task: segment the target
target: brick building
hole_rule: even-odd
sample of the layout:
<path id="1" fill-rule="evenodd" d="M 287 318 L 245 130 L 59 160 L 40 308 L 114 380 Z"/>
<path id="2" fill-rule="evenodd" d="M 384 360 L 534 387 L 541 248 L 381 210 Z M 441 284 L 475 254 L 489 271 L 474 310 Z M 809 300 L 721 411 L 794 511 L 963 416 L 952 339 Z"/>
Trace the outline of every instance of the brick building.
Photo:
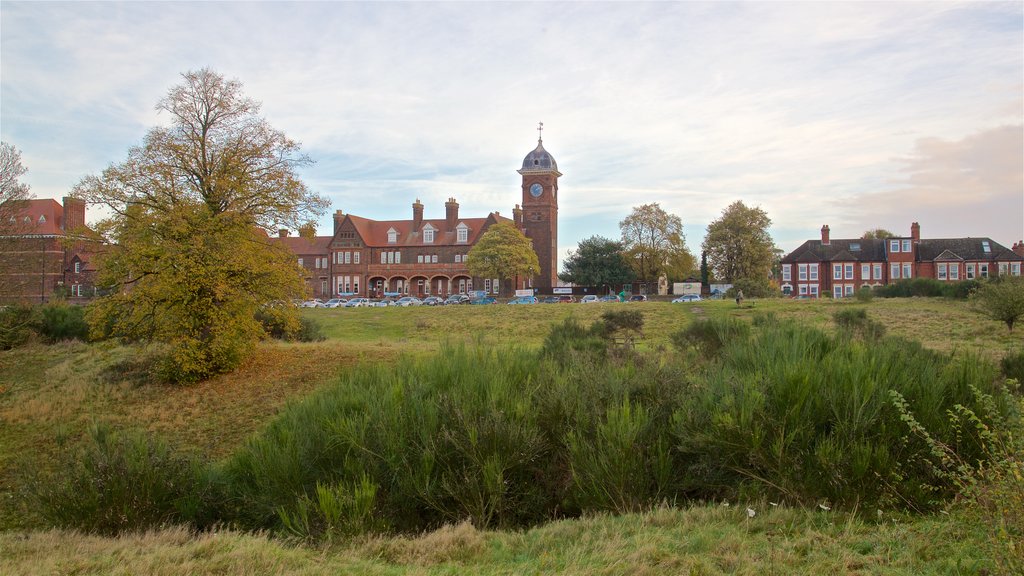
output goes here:
<path id="1" fill-rule="evenodd" d="M 94 296 L 96 272 L 93 258 L 98 244 L 86 239 L 88 231 L 85 227 L 85 205 L 83 201 L 65 197 L 62 204 L 52 199 L 26 200 L 17 215 L 4 225 L 0 238 L 0 302 L 48 302 L 57 292 L 71 301 L 83 301 Z"/>
<path id="2" fill-rule="evenodd" d="M 1020 276 L 1024 257 L 1024 241 L 1016 243 L 1011 250 L 987 238 L 921 239 L 919 223 L 913 222 L 909 236 L 883 239 L 831 239 L 828 225 L 821 227 L 821 240 L 809 240 L 781 260 L 781 287 L 784 293 L 800 296 L 817 297 L 826 292 L 837 298 L 852 296 L 859 287 L 883 285 L 905 279 L 923 277 L 949 282 L 1003 275 Z"/>
<path id="3" fill-rule="evenodd" d="M 557 201 L 559 172 L 554 158 L 544 148 L 540 138 L 536 148 L 525 157 L 520 170 L 522 203 L 514 206 L 511 220 L 496 211 L 482 217 L 463 217 L 459 212 L 459 203 L 452 197 L 445 204 L 445 218 L 424 219 L 424 207 L 418 199 L 412 204 L 411 219 L 375 220 L 335 211 L 332 236 L 289 237 L 287 231 L 281 231 L 276 241 L 283 242 L 295 255 L 306 272 L 307 284 L 313 297 L 330 298 L 337 295 L 378 297 L 385 294 L 434 295 L 443 296 L 475 290 L 496 294 L 502 289 L 499 279 L 473 277 L 466 267 L 466 257 L 479 238 L 495 223 L 508 222 L 520 229 L 532 242 L 540 264 L 540 272 L 535 278 L 519 278 L 515 286 L 506 281 L 506 289 L 535 288 L 542 293 L 550 293 L 557 280 Z"/>

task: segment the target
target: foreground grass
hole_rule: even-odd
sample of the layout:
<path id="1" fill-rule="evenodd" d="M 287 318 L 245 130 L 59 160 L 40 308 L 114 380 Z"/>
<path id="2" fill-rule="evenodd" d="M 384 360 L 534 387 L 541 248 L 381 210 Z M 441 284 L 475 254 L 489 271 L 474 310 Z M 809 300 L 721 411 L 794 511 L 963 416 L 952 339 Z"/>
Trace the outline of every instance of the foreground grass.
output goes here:
<path id="1" fill-rule="evenodd" d="M 580 574 L 883 574 L 902 575 L 955 574 L 993 574 L 996 569 L 979 539 L 954 517 L 919 518 L 910 523 L 894 519 L 871 525 L 844 513 L 777 508 L 761 504 L 755 517 L 748 519 L 745 505 L 727 507 L 716 505 L 679 510 L 667 508 L 616 517 L 602 516 L 556 522 L 524 532 L 483 532 L 466 523 L 415 537 L 377 537 L 317 547 L 289 544 L 263 535 L 226 532 L 193 535 L 181 528 L 115 538 L 102 538 L 60 531 L 0 535 L 4 572 L 21 574 L 303 574 L 518 574 L 541 573 Z"/>

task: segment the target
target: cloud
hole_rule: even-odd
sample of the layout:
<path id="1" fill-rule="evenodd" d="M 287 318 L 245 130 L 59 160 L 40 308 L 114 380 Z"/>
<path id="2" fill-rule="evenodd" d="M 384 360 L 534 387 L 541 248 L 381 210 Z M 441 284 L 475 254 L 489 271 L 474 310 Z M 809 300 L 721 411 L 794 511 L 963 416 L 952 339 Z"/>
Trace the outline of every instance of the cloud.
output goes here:
<path id="1" fill-rule="evenodd" d="M 989 236 L 1008 245 L 1024 237 L 1024 125 L 1012 125 L 985 130 L 958 140 L 935 138 L 919 138 L 911 155 L 894 160 L 900 165 L 901 178 L 892 182 L 888 189 L 856 196 L 843 203 L 850 209 L 851 218 L 848 224 L 857 232 L 880 226 L 898 233 L 909 233 L 910 221 L 920 221 L 924 237 Z"/>

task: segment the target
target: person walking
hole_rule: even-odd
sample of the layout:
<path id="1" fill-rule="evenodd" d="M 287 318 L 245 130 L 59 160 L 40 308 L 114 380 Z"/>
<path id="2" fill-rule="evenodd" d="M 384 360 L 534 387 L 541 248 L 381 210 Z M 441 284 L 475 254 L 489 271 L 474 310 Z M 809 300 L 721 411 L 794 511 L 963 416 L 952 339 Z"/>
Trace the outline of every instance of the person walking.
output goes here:
<path id="1" fill-rule="evenodd" d="M 742 301 L 744 297 L 742 290 L 737 290 L 736 296 L 736 300 L 737 306 L 740 306 Z"/>

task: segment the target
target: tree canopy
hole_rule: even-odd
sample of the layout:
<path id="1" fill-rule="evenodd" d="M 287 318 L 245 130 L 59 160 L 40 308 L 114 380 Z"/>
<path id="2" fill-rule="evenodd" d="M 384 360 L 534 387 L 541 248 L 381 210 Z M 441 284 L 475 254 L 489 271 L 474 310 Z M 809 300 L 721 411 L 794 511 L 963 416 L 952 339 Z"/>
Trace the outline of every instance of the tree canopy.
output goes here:
<path id="1" fill-rule="evenodd" d="M 975 309 L 980 313 L 992 319 L 1005 323 L 1011 333 L 1015 322 L 1024 316 L 1024 278 L 1008 276 L 1004 276 L 984 282 L 972 296 Z"/>
<path id="2" fill-rule="evenodd" d="M 156 109 L 170 115 L 170 126 L 150 129 L 141 145 L 129 149 L 127 160 L 109 167 L 99 176 L 87 176 L 76 187 L 73 195 L 108 209 L 113 216 L 95 225 L 108 244 L 100 258 L 99 284 L 112 292 L 93 307 L 89 316 L 95 334 L 162 343 L 167 349 L 161 369 L 170 380 L 192 381 L 235 368 L 252 350 L 264 331 L 254 315 L 259 311 L 281 314 L 290 326 L 297 326 L 297 317 L 275 304 L 304 295 L 304 284 L 295 259 L 284 247 L 272 243 L 266 231 L 297 227 L 325 209 L 326 201 L 308 190 L 295 173 L 297 168 L 310 162 L 295 143 L 258 116 L 259 105 L 242 94 L 242 85 L 208 69 L 183 73 L 183 83 L 172 88 Z"/>
<path id="3" fill-rule="evenodd" d="M 861 238 L 864 239 L 884 239 L 896 237 L 894 233 L 885 229 L 878 228 L 865 231 Z"/>
<path id="4" fill-rule="evenodd" d="M 657 202 L 636 207 L 632 211 L 619 225 L 625 250 L 626 259 L 632 268 L 637 279 L 647 282 L 655 282 L 662 273 L 672 279 L 679 279 L 695 273 L 697 268 L 696 260 L 686 246 L 681 217 L 665 212 Z"/>
<path id="5" fill-rule="evenodd" d="M 506 221 L 491 225 L 467 254 L 467 267 L 470 273 L 478 277 L 507 280 L 519 277 L 531 277 L 540 272 L 539 261 L 530 241 L 522 232 Z"/>
<path id="6" fill-rule="evenodd" d="M 563 264 L 564 270 L 558 277 L 564 281 L 583 286 L 598 286 L 627 283 L 633 280 L 633 272 L 625 258 L 622 243 L 596 235 L 580 241 L 576 250 L 571 251 Z"/>
<path id="7" fill-rule="evenodd" d="M 767 285 L 767 279 L 772 266 L 774 244 L 768 232 L 771 221 L 763 209 L 747 207 L 742 201 L 736 201 L 725 209 L 720 217 L 709 225 L 702 247 L 707 254 L 708 262 L 717 280 L 732 283 L 742 280 L 749 280 Z"/>

